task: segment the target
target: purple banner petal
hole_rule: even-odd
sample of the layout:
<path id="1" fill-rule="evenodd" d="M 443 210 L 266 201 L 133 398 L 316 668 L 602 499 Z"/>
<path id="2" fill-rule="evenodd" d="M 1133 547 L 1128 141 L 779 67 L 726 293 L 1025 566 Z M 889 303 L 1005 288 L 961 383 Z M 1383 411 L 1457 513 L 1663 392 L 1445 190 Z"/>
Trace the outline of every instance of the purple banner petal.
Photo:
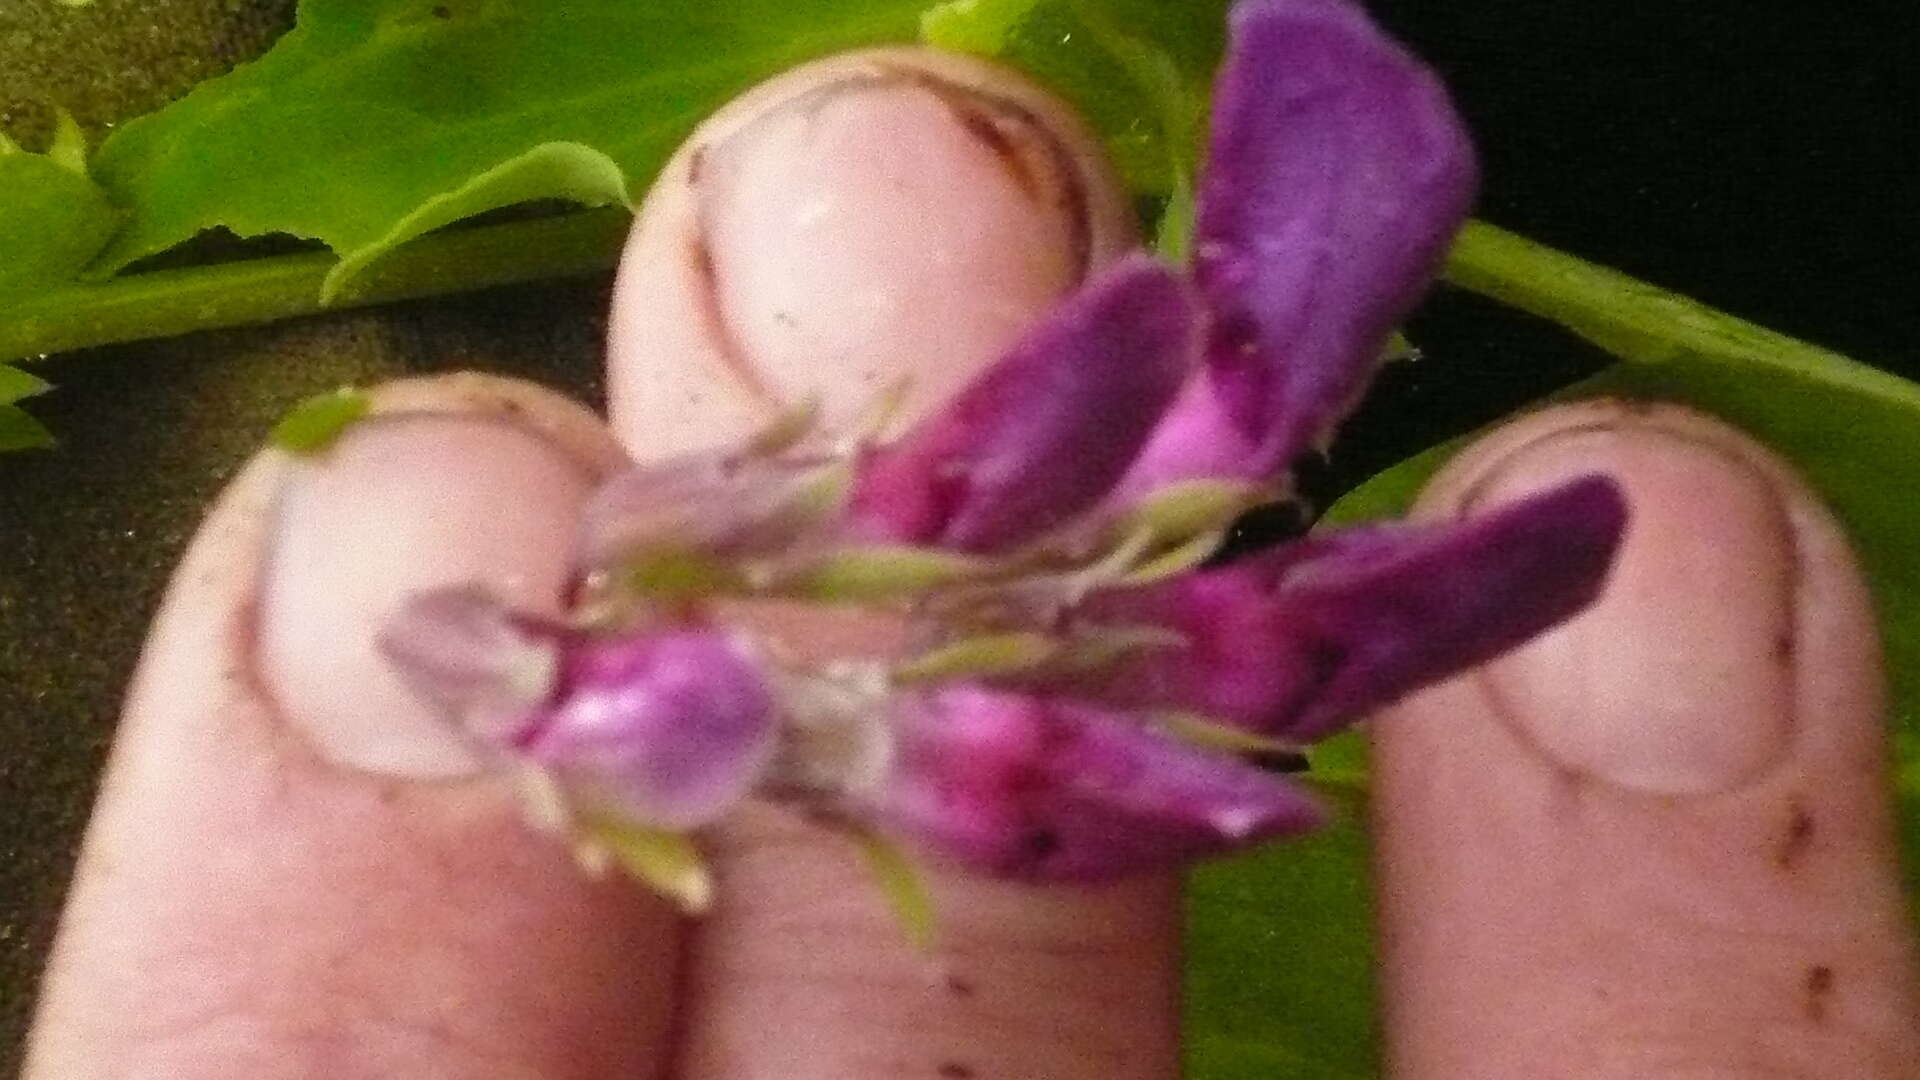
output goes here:
<path id="1" fill-rule="evenodd" d="M 1317 738 L 1417 688 L 1493 658 L 1578 612 L 1598 595 L 1627 522 L 1625 501 L 1610 478 L 1587 477 L 1474 519 L 1445 526 L 1381 526 L 1314 538 L 1233 564 L 1144 589 L 1103 594 L 1089 601 L 1085 614 L 1096 621 L 1164 625 L 1185 634 L 1190 644 L 1132 657 L 1086 691 L 1111 699 L 1192 709 L 1268 734 L 1302 741 Z"/>
<path id="2" fill-rule="evenodd" d="M 850 520 L 855 531 L 875 538 L 981 552 L 1004 549 L 1044 533 L 1098 503 L 1126 470 L 1194 365 L 1198 316 L 1188 286 L 1172 270 L 1143 256 L 1110 267 L 1066 301 L 944 409 L 896 442 L 873 451 L 858 469 Z"/>
<path id="3" fill-rule="evenodd" d="M 1212 317 L 1206 344 L 1206 374 L 1150 445 L 1124 486 L 1131 493 L 1195 475 L 1219 475 L 1223 456 L 1239 478 L 1269 480 L 1328 435 L 1365 391 L 1388 337 L 1424 293 L 1472 200 L 1478 174 L 1468 136 L 1437 79 L 1347 0 L 1251 0 L 1234 8 L 1227 58 L 1216 80 L 1210 148 L 1198 194 L 1193 274 Z"/>

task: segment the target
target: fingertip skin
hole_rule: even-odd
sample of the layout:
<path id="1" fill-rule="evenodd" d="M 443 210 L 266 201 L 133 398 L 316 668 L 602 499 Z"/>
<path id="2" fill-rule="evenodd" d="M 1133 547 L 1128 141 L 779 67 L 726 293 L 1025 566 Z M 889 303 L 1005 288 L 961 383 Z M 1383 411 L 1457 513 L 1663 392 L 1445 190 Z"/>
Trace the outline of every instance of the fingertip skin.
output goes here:
<path id="1" fill-rule="evenodd" d="M 1009 71 L 971 58 L 910 48 L 854 53 L 805 66 L 749 92 L 705 123 L 666 167 L 642 208 L 620 270 L 609 333 L 609 410 L 615 432 L 641 462 L 737 442 L 784 408 L 815 401 L 827 431 L 855 435 L 878 399 L 901 389 L 888 437 L 922 420 L 999 358 L 1052 304 L 1135 244 L 1131 206 L 1096 139 L 1066 106 Z M 914 951 L 845 840 L 770 808 L 750 807 L 710 833 L 716 900 L 689 947 L 676 1080 L 832 1080 L 872 1076 L 1157 1080 L 1177 1074 L 1177 880 L 1153 874 L 1101 889 L 1020 887 L 937 866 L 926 868 L 939 920 L 935 954 Z M 810 656 L 900 649 L 901 633 L 887 621 L 763 608 L 732 613 Z"/>
<path id="2" fill-rule="evenodd" d="M 1094 135 L 1067 105 L 1009 69 L 976 58 L 920 48 L 885 48 L 839 55 L 799 67 L 750 90 L 704 122 L 662 170 L 643 203 L 622 260 L 609 323 L 609 399 L 612 424 L 638 458 L 712 449 L 763 423 L 783 407 L 817 400 L 830 427 L 854 422 L 886 394 L 903 388 L 902 414 L 916 415 L 948 397 L 1014 341 L 1038 312 L 1134 244 L 1137 232 L 1128 198 Z"/>
<path id="3" fill-rule="evenodd" d="M 1536 413 L 1470 447 L 1427 489 L 1419 513 L 1450 518 L 1519 474 L 1542 484 L 1574 467 L 1612 474 L 1628 494 L 1633 522 L 1618 572 L 1594 610 L 1561 631 L 1585 643 L 1541 641 L 1474 673 L 1431 688 L 1379 717 L 1372 729 L 1388 1056 L 1396 1078 L 1476 1078 L 1909 1077 L 1920 1054 L 1913 942 L 1894 857 L 1883 691 L 1870 599 L 1839 525 L 1783 463 L 1728 426 L 1674 407 L 1600 400 Z M 1734 566 L 1701 567 L 1690 530 Z M 1748 722 L 1713 712 L 1731 697 Z M 1744 516 L 1738 529 L 1712 516 Z M 1764 629 L 1767 649 L 1746 644 Z"/>
<path id="4" fill-rule="evenodd" d="M 219 1078 L 651 1075 L 666 1031 L 679 920 L 662 905 L 623 884 L 580 876 L 562 846 L 526 828 L 515 799 L 493 781 L 406 782 L 329 757 L 329 746 L 290 714 L 314 702 L 288 695 L 285 675 L 260 661 L 263 620 L 299 615 L 265 610 L 262 578 L 271 572 L 283 492 L 299 470 L 327 466 L 270 448 L 248 465 L 212 509 L 176 573 L 135 676 L 44 983 L 24 1075 L 39 1080 L 143 1076 Z M 481 376 L 452 376 L 375 389 L 374 425 L 465 424 L 496 440 L 500 429 L 588 472 L 610 467 L 622 455 L 583 409 L 539 388 Z M 484 460 L 398 461 L 423 508 L 446 486 L 489 486 Z M 490 501 L 484 518 L 442 523 L 457 532 L 499 528 L 517 505 Z M 345 659 L 313 677 L 364 687 L 371 675 Z M 430 572 L 444 568 L 429 550 L 414 552 Z"/>

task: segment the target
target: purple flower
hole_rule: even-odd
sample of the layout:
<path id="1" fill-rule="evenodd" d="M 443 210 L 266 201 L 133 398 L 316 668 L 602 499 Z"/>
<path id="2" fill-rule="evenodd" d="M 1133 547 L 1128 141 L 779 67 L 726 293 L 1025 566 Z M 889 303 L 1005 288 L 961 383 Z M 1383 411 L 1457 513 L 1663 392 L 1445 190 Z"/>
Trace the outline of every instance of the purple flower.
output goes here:
<path id="1" fill-rule="evenodd" d="M 999 876 L 1033 880 L 1093 880 L 1178 864 L 1278 835 L 1308 831 L 1325 820 L 1321 809 L 1298 788 L 1237 759 L 1195 753 L 1192 747 L 1123 713 L 1065 699 L 1008 692 L 963 683 L 925 694 L 904 695 L 891 711 L 898 742 L 897 759 L 885 785 L 869 797 L 869 808 L 888 824 L 964 865 Z"/>
<path id="2" fill-rule="evenodd" d="M 385 626 L 379 645 L 402 676 L 421 697 L 437 706 L 455 729 L 479 746 L 508 744 L 527 725 L 530 716 L 556 694 L 565 632 L 547 622 L 504 608 L 490 592 L 478 586 L 453 586 L 414 595 Z"/>
<path id="3" fill-rule="evenodd" d="M 864 457 L 849 510 L 854 528 L 887 539 L 977 551 L 1005 548 L 1060 525 L 1102 501 L 1130 466 L 1183 383 L 1197 345 L 1198 311 L 1178 275 L 1141 255 L 1113 266 L 1075 294 L 944 409 L 892 444 L 875 448 Z"/>
<path id="4" fill-rule="evenodd" d="M 1591 476 L 1459 525 L 1382 526 L 1331 534 L 1149 586 L 1100 592 L 1083 604 L 1083 619 L 1127 625 L 1148 624 L 1178 629 L 1181 643 L 1143 652 L 1083 680 L 1077 688 L 1088 696 L 1192 710 L 1264 734 L 1305 743 L 1410 691 L 1499 655 L 1584 608 L 1597 595 L 1625 522 L 1625 505 L 1611 481 Z"/>
<path id="5" fill-rule="evenodd" d="M 1143 491 L 1170 480 L 1229 471 L 1250 478 L 1267 478 L 1331 434 L 1333 428 L 1362 394 L 1389 335 L 1422 296 L 1472 201 L 1478 175 L 1472 147 L 1441 83 L 1416 59 L 1382 35 L 1350 0 L 1265 0 L 1240 4 L 1232 14 L 1228 56 L 1214 89 L 1212 138 L 1198 194 L 1193 275 L 1211 313 L 1204 368 L 1127 479 L 1127 491 Z"/>
<path id="6" fill-rule="evenodd" d="M 1367 383 L 1389 335 L 1425 290 L 1472 197 L 1475 169 L 1467 139 L 1436 80 L 1345 0 L 1246 0 L 1235 9 L 1197 208 L 1194 264 L 1187 274 L 1140 255 L 1091 279 L 948 405 L 893 441 L 833 439 L 790 423 L 731 452 L 635 468 L 599 493 L 580 526 L 580 595 L 564 628 L 504 611 L 471 589 L 415 597 L 387 635 L 387 652 L 421 691 L 493 758 L 544 777 L 574 816 L 619 825 L 622 850 L 669 852 L 671 865 L 640 868 L 655 879 L 685 882 L 685 852 L 656 838 L 714 820 L 751 795 L 782 802 L 852 830 L 891 835 L 981 872 L 1033 880 L 1091 880 L 1173 865 L 1315 826 L 1322 814 L 1298 782 L 1258 766 L 1247 749 L 1294 751 L 1417 688 L 1483 662 L 1579 611 L 1598 593 L 1626 523 L 1621 493 L 1605 478 L 1582 479 L 1467 522 L 1381 526 L 1323 535 L 1222 566 L 1204 565 L 1234 513 L 1284 487 L 1292 459 L 1324 442 Z M 904 656 L 802 660 L 789 644 L 720 625 L 719 602 L 746 598 L 867 605 L 900 623 Z"/>
<path id="7" fill-rule="evenodd" d="M 760 666 L 726 633 L 698 626 L 610 636 L 588 635 L 516 615 L 477 587 L 430 590 L 411 599 L 382 635 L 381 648 L 424 696 L 437 705 L 480 752 L 495 760 L 511 759 L 546 770 L 567 791 L 580 814 L 610 813 L 648 828 L 683 829 L 705 823 L 737 804 L 759 780 L 777 745 L 776 711 Z"/>
<path id="8" fill-rule="evenodd" d="M 722 631 L 689 628 L 649 634 L 586 639 L 566 651 L 558 684 L 565 689 L 516 737 L 512 749 L 532 763 L 547 767 L 570 795 L 590 809 L 611 812 L 655 828 L 682 829 L 707 823 L 737 805 L 759 780 L 776 747 L 778 732 L 774 703 L 759 665 Z"/>

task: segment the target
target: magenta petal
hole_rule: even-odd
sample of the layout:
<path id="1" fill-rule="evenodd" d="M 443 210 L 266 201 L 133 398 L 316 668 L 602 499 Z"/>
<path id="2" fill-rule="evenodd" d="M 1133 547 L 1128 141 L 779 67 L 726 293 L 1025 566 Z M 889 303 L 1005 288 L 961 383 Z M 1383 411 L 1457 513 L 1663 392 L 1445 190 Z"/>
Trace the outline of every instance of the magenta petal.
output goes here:
<path id="1" fill-rule="evenodd" d="M 1061 524 L 1097 503 L 1123 474 L 1180 387 L 1195 357 L 1197 312 L 1188 288 L 1172 270 L 1143 256 L 1113 265 L 1068 299 L 943 410 L 894 443 L 870 452 L 858 471 L 850 515 L 854 530 L 879 538 L 979 552 L 1008 548 Z"/>
<path id="2" fill-rule="evenodd" d="M 1124 486 L 1131 493 L 1195 475 L 1219 475 L 1223 455 L 1238 479 L 1268 480 L 1325 437 L 1365 391 L 1388 337 L 1425 291 L 1472 200 L 1478 176 L 1471 144 L 1439 81 L 1347 0 L 1250 0 L 1234 8 L 1228 54 L 1216 80 L 1210 150 L 1198 194 L 1193 274 L 1213 318 L 1206 343 L 1206 373 L 1150 445 Z"/>
<path id="3" fill-rule="evenodd" d="M 1147 870 L 1168 868 L 1252 844 L 1264 838 L 1307 831 L 1324 821 L 1321 809 L 1297 785 L 1229 756 L 1200 750 L 1118 715 L 1084 705 L 962 685 L 903 701 L 895 713 L 900 742 L 894 773 L 877 804 L 882 825 L 954 861 L 1000 876 L 1034 880 L 1102 880 Z"/>
<path id="4" fill-rule="evenodd" d="M 1090 619 L 1157 623 L 1182 631 L 1191 644 L 1139 656 L 1116 670 L 1094 692 L 1109 697 L 1197 710 L 1265 733 L 1304 741 L 1316 738 L 1419 687 L 1497 656 L 1580 611 L 1598 595 L 1626 525 L 1625 499 L 1610 478 L 1586 477 L 1468 521 L 1440 526 L 1385 526 L 1331 534 L 1158 586 L 1097 596 L 1086 607 Z"/>
<path id="5" fill-rule="evenodd" d="M 583 641 L 566 655 L 555 703 L 519 741 L 518 752 L 551 770 L 567 791 L 581 801 L 643 826 L 680 829 L 702 824 L 735 805 L 756 783 L 775 750 L 778 717 L 758 666 L 723 634 L 700 629 L 639 637 Z"/>

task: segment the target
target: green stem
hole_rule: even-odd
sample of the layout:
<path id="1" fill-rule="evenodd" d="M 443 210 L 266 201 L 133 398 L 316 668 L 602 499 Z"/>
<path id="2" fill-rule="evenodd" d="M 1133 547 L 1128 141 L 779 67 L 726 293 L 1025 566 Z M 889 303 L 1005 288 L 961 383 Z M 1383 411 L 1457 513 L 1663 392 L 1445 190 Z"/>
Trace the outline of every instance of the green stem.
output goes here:
<path id="1" fill-rule="evenodd" d="M 307 314 L 540 280 L 604 272 L 614 266 L 630 221 L 625 210 L 606 209 L 436 233 L 402 246 L 355 278 L 355 289 L 330 306 L 320 303 L 321 284 L 338 259 L 325 251 L 135 274 L 100 283 L 71 285 L 17 301 L 0 321 L 0 362 L 83 348 L 218 328 L 270 322 Z M 1684 356 L 1775 367 L 1911 405 L 1920 393 L 1913 383 L 1713 309 L 1636 279 L 1549 248 L 1485 222 L 1472 221 L 1463 229 L 1448 257 L 1444 278 L 1450 283 L 1554 321 L 1622 358 L 1652 364 Z"/>
<path id="2" fill-rule="evenodd" d="M 1622 359 L 1650 365 L 1688 357 L 1723 364 L 1748 364 L 1784 371 L 1909 405 L 1920 403 L 1920 387 L 1904 379 L 1851 360 L 1839 354 L 1759 326 L 1619 272 L 1571 256 L 1485 222 L 1471 220 L 1462 231 L 1448 257 L 1444 277 L 1450 283 L 1559 324 Z"/>
<path id="3" fill-rule="evenodd" d="M 320 304 L 321 284 L 338 259 L 330 253 L 318 252 L 135 274 L 96 284 L 77 284 L 32 296 L 11 306 L 0 324 L 0 361 L 215 328 L 264 323 L 307 314 L 524 282 L 604 272 L 614 266 L 631 219 L 625 210 L 607 209 L 437 233 L 403 246 L 358 276 L 350 293 L 327 307 Z"/>

